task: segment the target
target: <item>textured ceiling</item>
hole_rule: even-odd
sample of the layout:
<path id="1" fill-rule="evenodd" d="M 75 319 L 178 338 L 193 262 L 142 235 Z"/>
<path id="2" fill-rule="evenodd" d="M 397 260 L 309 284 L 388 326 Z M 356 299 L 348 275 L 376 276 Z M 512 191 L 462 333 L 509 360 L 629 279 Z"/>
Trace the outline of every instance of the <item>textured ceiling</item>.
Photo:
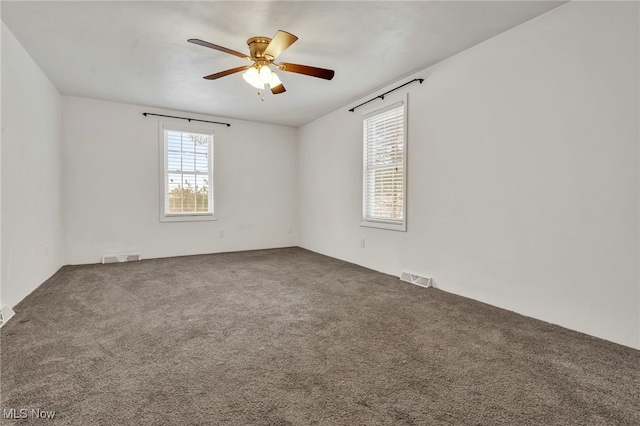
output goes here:
<path id="1" fill-rule="evenodd" d="M 2 2 L 1 18 L 62 94 L 172 109 L 254 121 L 299 126 L 353 101 L 397 79 L 431 65 L 492 37 L 564 3 L 540 1 L 402 2 L 266 2 L 188 2 L 103 2 L 85 1 L 63 2 Z M 240 58 L 188 43 L 188 38 L 198 38 L 242 52 L 249 52 L 245 41 L 252 36 L 272 36 L 279 28 L 300 37 L 278 60 L 335 69 L 336 77 L 330 81 L 284 72 L 277 72 L 287 89 L 286 93 L 274 96 L 269 92 L 261 102 L 256 90 L 244 82 L 240 73 L 214 81 L 203 80 L 202 76 L 248 63 Z"/>

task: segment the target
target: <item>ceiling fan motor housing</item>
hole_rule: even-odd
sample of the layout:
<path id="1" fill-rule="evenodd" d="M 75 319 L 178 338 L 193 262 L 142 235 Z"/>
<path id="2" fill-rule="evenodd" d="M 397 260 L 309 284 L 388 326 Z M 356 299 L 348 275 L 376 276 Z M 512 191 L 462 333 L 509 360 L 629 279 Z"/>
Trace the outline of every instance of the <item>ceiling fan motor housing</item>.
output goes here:
<path id="1" fill-rule="evenodd" d="M 250 52 L 250 56 L 253 58 L 263 58 L 271 62 L 274 59 L 271 57 L 265 57 L 264 52 L 272 39 L 267 37 L 257 36 L 258 37 L 253 37 L 247 40 L 247 44 L 249 48 Z"/>

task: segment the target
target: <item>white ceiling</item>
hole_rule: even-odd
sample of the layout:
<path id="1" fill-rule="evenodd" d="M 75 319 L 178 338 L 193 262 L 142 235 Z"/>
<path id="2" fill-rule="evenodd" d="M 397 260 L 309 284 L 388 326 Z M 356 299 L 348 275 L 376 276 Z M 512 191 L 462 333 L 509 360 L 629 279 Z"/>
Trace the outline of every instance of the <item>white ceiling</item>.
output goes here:
<path id="1" fill-rule="evenodd" d="M 442 60 L 535 17 L 563 3 L 554 1 L 345 2 L 309 1 L 285 2 L 196 2 L 184 1 L 100 2 L 88 1 L 54 2 L 2 1 L 1 18 L 58 89 L 63 94 L 262 122 L 299 126 L 347 104 L 389 83 Z M 334 69 L 336 74 L 332 82 L 282 71 L 278 73 L 288 91 L 280 95 L 266 94 L 264 103 L 252 87 L 245 83 L 240 72 L 214 81 L 203 80 L 205 75 L 246 64 L 241 58 L 188 43 L 188 38 L 198 38 L 248 54 L 246 40 L 254 35 L 272 37 L 278 28 L 297 35 L 300 39 L 277 59 L 282 61 Z"/>

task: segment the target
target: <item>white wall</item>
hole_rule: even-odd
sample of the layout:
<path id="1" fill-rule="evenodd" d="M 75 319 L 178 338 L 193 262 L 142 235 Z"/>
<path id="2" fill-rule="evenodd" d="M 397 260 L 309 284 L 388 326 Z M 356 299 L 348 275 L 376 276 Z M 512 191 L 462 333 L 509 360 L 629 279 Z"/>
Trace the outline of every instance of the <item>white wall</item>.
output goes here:
<path id="1" fill-rule="evenodd" d="M 442 289 L 640 349 L 639 218 L 639 47 L 638 3 L 572 2 L 432 67 L 382 89 L 378 94 L 414 77 L 426 77 L 424 84 L 409 85 L 408 233 L 360 227 L 361 203 L 361 118 L 367 107 L 348 113 L 347 108 L 369 99 L 370 95 L 299 129 L 300 241 L 305 248 L 396 275 L 404 271 L 433 276 Z M 366 238 L 366 248 L 359 248 L 360 237 Z"/>
<path id="2" fill-rule="evenodd" d="M 2 23 L 1 35 L 2 43 L 2 112 L 1 179 L 1 264 L 1 302 L 13 306 L 53 274 L 62 266 L 64 257 L 62 240 L 61 185 L 60 94 L 4 24 Z"/>
<path id="3" fill-rule="evenodd" d="M 294 128 L 218 118 L 130 105 L 63 96 L 64 184 L 64 214 L 66 230 L 66 260 L 68 264 L 97 263 L 104 254 L 137 253 L 146 258 L 290 246 L 297 246 L 296 132 Z M 214 139 L 216 210 L 217 222 L 183 222 L 163 223 L 159 222 L 158 117 L 143 117 L 143 111 L 232 123 L 231 127 L 213 125 Z"/>

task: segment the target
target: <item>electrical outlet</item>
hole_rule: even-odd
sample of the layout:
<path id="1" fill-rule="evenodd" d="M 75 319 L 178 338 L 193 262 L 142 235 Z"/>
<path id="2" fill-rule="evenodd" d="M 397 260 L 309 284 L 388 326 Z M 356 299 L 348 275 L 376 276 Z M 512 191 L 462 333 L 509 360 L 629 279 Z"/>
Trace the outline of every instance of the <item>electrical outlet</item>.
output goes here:
<path id="1" fill-rule="evenodd" d="M 224 237 L 224 231 L 221 230 L 219 233 L 219 237 Z"/>
<path id="2" fill-rule="evenodd" d="M 360 245 L 361 248 L 364 248 L 365 246 L 365 238 L 361 238 Z"/>
<path id="3" fill-rule="evenodd" d="M 292 234 L 292 228 L 289 228 L 288 230 L 288 234 Z"/>

